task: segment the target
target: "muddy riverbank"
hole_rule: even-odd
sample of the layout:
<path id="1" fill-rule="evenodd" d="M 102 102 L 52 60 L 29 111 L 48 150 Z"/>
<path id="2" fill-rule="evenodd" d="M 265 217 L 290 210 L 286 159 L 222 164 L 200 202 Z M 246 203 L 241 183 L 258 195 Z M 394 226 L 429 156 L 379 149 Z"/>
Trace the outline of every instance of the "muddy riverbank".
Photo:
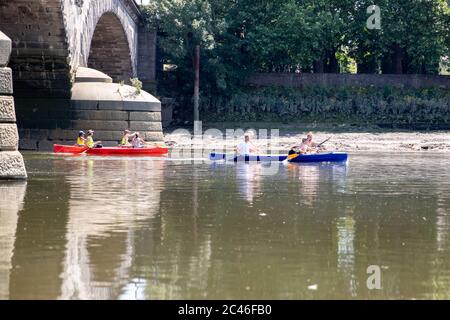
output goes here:
<path id="1" fill-rule="evenodd" d="M 214 148 L 232 150 L 239 138 L 225 140 L 226 130 L 254 130 L 255 134 L 253 140 L 254 144 L 263 150 L 288 150 L 290 146 L 297 145 L 308 132 L 313 132 L 315 141 L 319 143 L 326 139 L 331 138 L 325 145 L 328 150 L 346 151 L 350 152 L 363 151 L 381 151 L 398 152 L 421 151 L 427 152 L 431 151 L 450 152 L 450 131 L 416 131 L 385 129 L 377 127 L 357 127 L 341 125 L 310 125 L 294 124 L 296 125 L 253 123 L 238 124 L 228 123 L 203 125 L 202 132 L 214 128 L 223 133 L 223 137 L 206 134 L 193 145 L 192 135 L 186 134 L 188 130 L 192 134 L 191 128 L 171 128 L 166 130 L 165 141 L 175 148 Z M 261 129 L 267 129 L 270 136 L 270 130 L 279 129 L 279 137 L 271 139 L 257 137 Z"/>

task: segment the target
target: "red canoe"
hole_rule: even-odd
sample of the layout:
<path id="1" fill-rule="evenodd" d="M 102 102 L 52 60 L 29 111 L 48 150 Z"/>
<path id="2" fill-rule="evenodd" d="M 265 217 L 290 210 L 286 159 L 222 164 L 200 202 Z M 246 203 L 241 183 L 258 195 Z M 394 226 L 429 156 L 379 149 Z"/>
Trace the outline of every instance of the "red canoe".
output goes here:
<path id="1" fill-rule="evenodd" d="M 88 149 L 86 148 L 88 147 L 82 147 L 74 145 L 73 146 L 61 145 L 56 145 L 56 143 L 53 147 L 53 152 L 56 153 L 76 154 L 78 154 L 83 152 Z"/>
<path id="2" fill-rule="evenodd" d="M 91 155 L 99 155 L 103 156 L 116 155 L 164 155 L 168 153 L 168 148 L 162 147 L 147 147 L 143 148 L 123 147 L 111 147 L 95 148 L 89 149 L 84 147 L 72 146 L 54 145 L 54 153 L 63 153 L 76 154 L 85 153 Z"/>
<path id="3" fill-rule="evenodd" d="M 168 148 L 160 147 L 147 147 L 143 148 L 123 147 L 104 147 L 102 148 L 95 148 L 89 149 L 85 152 L 90 155 L 101 155 L 105 156 L 110 155 L 164 155 L 168 153 Z"/>

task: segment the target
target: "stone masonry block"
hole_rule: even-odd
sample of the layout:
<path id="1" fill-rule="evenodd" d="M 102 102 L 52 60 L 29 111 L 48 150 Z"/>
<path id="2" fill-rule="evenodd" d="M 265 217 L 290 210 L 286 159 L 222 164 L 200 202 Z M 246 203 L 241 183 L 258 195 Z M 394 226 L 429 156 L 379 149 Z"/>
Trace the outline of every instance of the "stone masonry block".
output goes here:
<path id="1" fill-rule="evenodd" d="M 139 131 L 147 131 L 158 132 L 162 132 L 162 124 L 159 120 L 159 122 L 138 121 L 130 121 L 130 130 Z"/>
<path id="2" fill-rule="evenodd" d="M 96 130 L 94 136 L 94 140 L 99 141 L 97 140 L 106 141 L 114 141 L 118 142 L 122 137 L 122 132 L 120 131 L 112 131 L 100 130 Z"/>
<path id="3" fill-rule="evenodd" d="M 144 140 L 149 141 L 164 141 L 164 136 L 162 132 L 143 132 L 142 135 Z"/>
<path id="4" fill-rule="evenodd" d="M 150 121 L 152 122 L 161 121 L 161 112 L 130 112 L 130 116 L 129 120 L 132 121 Z"/>
<path id="5" fill-rule="evenodd" d="M 9 96 L 0 96 L 0 122 L 15 122 L 16 120 L 15 110 L 14 105 L 14 101 L 13 97 Z"/>
<path id="6" fill-rule="evenodd" d="M 12 76 L 12 72 L 10 68 L 0 67 L 0 94 L 11 94 L 13 93 Z"/>
<path id="7" fill-rule="evenodd" d="M 0 179 L 27 179 L 27 174 L 25 168 L 25 166 L 22 155 L 17 151 L 7 151 L 5 152 L 0 152 Z"/>
<path id="8" fill-rule="evenodd" d="M 120 121 L 124 121 L 128 120 L 128 112 L 124 111 L 117 111 L 97 110 L 73 110 L 73 119 L 76 120 L 107 120 Z"/>
<path id="9" fill-rule="evenodd" d="M 14 151 L 18 149 L 18 132 L 16 124 L 0 124 L 0 150 L 4 151 L 2 150 Z"/>
<path id="10" fill-rule="evenodd" d="M 35 151 L 37 150 L 37 142 L 38 141 L 27 138 L 24 138 L 21 134 L 21 140 L 20 138 L 19 146 L 20 150 Z"/>
<path id="11" fill-rule="evenodd" d="M 115 130 L 120 132 L 129 127 L 126 121 L 117 121 L 95 120 L 75 120 L 73 121 L 72 122 L 72 129 L 86 130 L 84 131 L 89 130 L 91 129 L 95 131 L 104 130 L 109 131 L 113 131 Z"/>
<path id="12" fill-rule="evenodd" d="M 0 67 L 4 67 L 8 64 L 10 55 L 12 50 L 11 41 L 5 34 L 0 31 Z"/>

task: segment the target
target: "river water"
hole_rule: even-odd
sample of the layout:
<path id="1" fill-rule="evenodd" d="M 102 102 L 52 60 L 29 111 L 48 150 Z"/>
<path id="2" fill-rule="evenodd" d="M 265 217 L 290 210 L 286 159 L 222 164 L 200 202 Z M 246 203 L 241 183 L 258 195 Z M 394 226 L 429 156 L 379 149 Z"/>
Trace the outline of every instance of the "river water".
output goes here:
<path id="1" fill-rule="evenodd" d="M 235 163 L 195 163 L 156 158 L 103 158 L 86 156 L 68 157 L 47 154 L 27 153 L 25 159 L 29 177 L 28 182 L 0 183 L 0 299 L 339 299 L 425 298 L 450 299 L 450 154 L 430 153 L 404 153 L 381 155 L 374 153 L 351 154 L 349 164 L 281 164 L 271 165 Z M 381 289 L 368 289 L 368 266 L 379 266 Z"/>

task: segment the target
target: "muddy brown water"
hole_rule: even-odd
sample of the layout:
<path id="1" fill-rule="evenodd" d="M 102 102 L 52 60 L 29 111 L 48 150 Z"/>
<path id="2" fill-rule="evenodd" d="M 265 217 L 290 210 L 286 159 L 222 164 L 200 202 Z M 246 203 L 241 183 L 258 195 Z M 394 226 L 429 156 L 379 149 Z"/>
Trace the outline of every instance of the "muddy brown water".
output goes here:
<path id="1" fill-rule="evenodd" d="M 446 299 L 450 298 L 450 154 L 412 152 L 384 155 L 373 153 L 351 154 L 349 164 L 271 165 L 235 163 L 195 163 L 156 158 L 103 158 L 86 156 L 64 157 L 47 154 L 25 153 L 25 159 L 30 179 L 25 183 L 0 182 L 0 299 L 339 299 Z M 381 289 L 369 290 L 367 268 L 372 265 L 380 267 Z"/>

